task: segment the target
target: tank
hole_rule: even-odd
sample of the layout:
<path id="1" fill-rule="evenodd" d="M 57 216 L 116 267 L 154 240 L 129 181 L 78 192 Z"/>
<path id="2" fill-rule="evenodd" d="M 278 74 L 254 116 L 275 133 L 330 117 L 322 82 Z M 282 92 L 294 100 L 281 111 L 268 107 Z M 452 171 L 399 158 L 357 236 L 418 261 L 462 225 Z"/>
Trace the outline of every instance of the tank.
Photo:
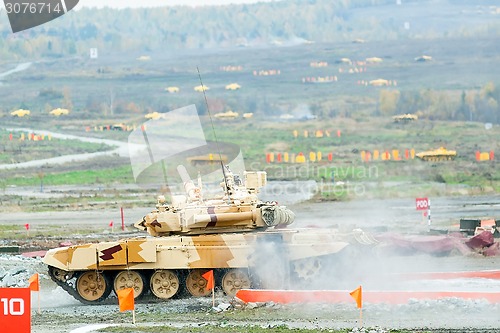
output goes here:
<path id="1" fill-rule="evenodd" d="M 56 283 L 82 303 L 95 304 L 103 301 L 111 294 L 121 289 L 133 288 L 136 299 L 146 295 L 164 300 L 185 296 L 207 296 L 210 292 L 206 287 L 207 281 L 201 276 L 213 269 L 216 288 L 233 297 L 239 289 L 258 288 L 282 289 L 291 286 L 312 286 L 316 279 L 330 280 L 332 266 L 339 272 L 344 272 L 334 266 L 339 254 L 346 251 L 350 245 L 369 246 L 376 242 L 360 229 L 340 233 L 337 229 L 290 228 L 295 216 L 291 210 L 275 201 L 263 201 L 258 198 L 259 191 L 267 182 L 266 172 L 245 172 L 242 179 L 223 166 L 222 182 L 218 191 L 207 199 L 200 176 L 196 184 L 190 179 L 185 170 L 180 169 L 184 190 L 183 195 L 172 195 L 168 202 L 164 196 L 159 196 L 156 207 L 133 225 L 142 232 L 140 237 L 127 238 L 116 241 L 93 243 L 50 249 L 42 260 L 48 267 L 49 274 Z"/>
<path id="2" fill-rule="evenodd" d="M 418 120 L 418 116 L 413 114 L 404 114 L 400 115 L 397 115 L 392 117 L 394 122 L 397 123 L 407 123 L 412 122 Z"/>
<path id="3" fill-rule="evenodd" d="M 457 155 L 456 151 L 452 150 L 448 150 L 444 147 L 440 147 L 440 148 L 434 150 L 421 152 L 416 154 L 417 157 L 425 161 L 440 161 L 453 160 L 456 156 Z"/>
<path id="4" fill-rule="evenodd" d="M 212 154 L 204 154 L 206 155 L 201 155 L 189 157 L 188 156 L 187 160 L 191 165 L 195 167 L 197 166 L 209 164 L 215 164 L 226 163 L 228 160 L 228 156 L 226 155 Z"/>

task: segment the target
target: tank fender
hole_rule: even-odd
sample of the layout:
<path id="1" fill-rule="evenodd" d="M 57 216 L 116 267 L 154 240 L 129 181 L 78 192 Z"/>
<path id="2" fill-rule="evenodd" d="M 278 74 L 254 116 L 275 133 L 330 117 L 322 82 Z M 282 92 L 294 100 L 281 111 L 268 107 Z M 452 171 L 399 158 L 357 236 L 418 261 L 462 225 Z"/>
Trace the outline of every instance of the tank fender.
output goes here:
<path id="1" fill-rule="evenodd" d="M 59 248 L 56 248 L 48 250 L 43 259 L 43 263 L 49 266 L 50 266 L 67 271 L 69 270 L 68 267 L 69 256 L 67 247 L 63 247 Z"/>

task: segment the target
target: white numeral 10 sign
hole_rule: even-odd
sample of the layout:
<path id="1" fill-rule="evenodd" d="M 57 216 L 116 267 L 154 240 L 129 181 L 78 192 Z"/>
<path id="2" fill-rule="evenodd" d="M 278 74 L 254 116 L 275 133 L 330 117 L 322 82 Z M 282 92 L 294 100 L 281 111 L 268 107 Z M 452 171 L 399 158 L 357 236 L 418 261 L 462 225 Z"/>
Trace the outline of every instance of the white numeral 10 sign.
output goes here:
<path id="1" fill-rule="evenodd" d="M 24 315 L 25 311 L 24 299 L 20 298 L 10 298 L 12 299 L 5 298 L 1 298 L 0 301 L 2 303 L 3 307 L 3 315 L 6 316 L 10 315 L 13 316 L 20 316 Z"/>
<path id="2" fill-rule="evenodd" d="M 0 332 L 31 333 L 31 292 L 29 288 L 0 288 Z"/>

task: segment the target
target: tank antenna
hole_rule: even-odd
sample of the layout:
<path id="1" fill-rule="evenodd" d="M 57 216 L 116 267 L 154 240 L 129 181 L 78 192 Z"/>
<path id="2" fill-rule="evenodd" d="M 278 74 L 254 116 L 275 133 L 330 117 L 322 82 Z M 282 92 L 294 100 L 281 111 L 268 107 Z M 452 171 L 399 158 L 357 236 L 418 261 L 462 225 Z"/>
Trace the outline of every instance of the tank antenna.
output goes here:
<path id="1" fill-rule="evenodd" d="M 223 163 L 222 156 L 219 144 L 214 126 L 213 120 L 210 111 L 208 101 L 206 96 L 205 89 L 204 84 L 203 86 L 201 75 L 198 67 L 197 65 L 197 70 L 204 98 L 211 125 L 212 131 L 213 132 L 216 145 L 216 148 L 218 153 L 224 180 L 225 186 L 225 191 L 229 201 L 230 199 L 230 194 L 228 185 L 226 177 L 225 167 Z"/>

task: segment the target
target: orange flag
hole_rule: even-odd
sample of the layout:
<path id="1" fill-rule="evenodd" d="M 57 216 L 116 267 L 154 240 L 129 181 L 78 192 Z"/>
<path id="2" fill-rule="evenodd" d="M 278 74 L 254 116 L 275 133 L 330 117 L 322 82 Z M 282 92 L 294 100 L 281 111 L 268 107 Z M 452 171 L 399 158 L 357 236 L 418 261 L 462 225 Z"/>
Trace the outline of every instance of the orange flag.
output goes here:
<path id="1" fill-rule="evenodd" d="M 30 277 L 28 281 L 29 283 L 29 289 L 32 291 L 39 291 L 39 275 L 37 272 Z"/>
<path id="2" fill-rule="evenodd" d="M 214 279 L 213 270 L 210 270 L 202 275 L 203 278 L 207 280 L 206 290 L 210 290 L 214 288 Z"/>
<path id="3" fill-rule="evenodd" d="M 351 296 L 355 299 L 357 304 L 357 308 L 362 308 L 362 288 L 360 285 L 358 288 L 351 292 L 350 293 Z"/>
<path id="4" fill-rule="evenodd" d="M 122 289 L 117 291 L 117 293 L 119 304 L 120 312 L 125 312 L 123 311 L 132 310 L 132 312 L 135 308 L 134 299 L 134 289 L 132 288 L 125 288 L 127 289 Z"/>

